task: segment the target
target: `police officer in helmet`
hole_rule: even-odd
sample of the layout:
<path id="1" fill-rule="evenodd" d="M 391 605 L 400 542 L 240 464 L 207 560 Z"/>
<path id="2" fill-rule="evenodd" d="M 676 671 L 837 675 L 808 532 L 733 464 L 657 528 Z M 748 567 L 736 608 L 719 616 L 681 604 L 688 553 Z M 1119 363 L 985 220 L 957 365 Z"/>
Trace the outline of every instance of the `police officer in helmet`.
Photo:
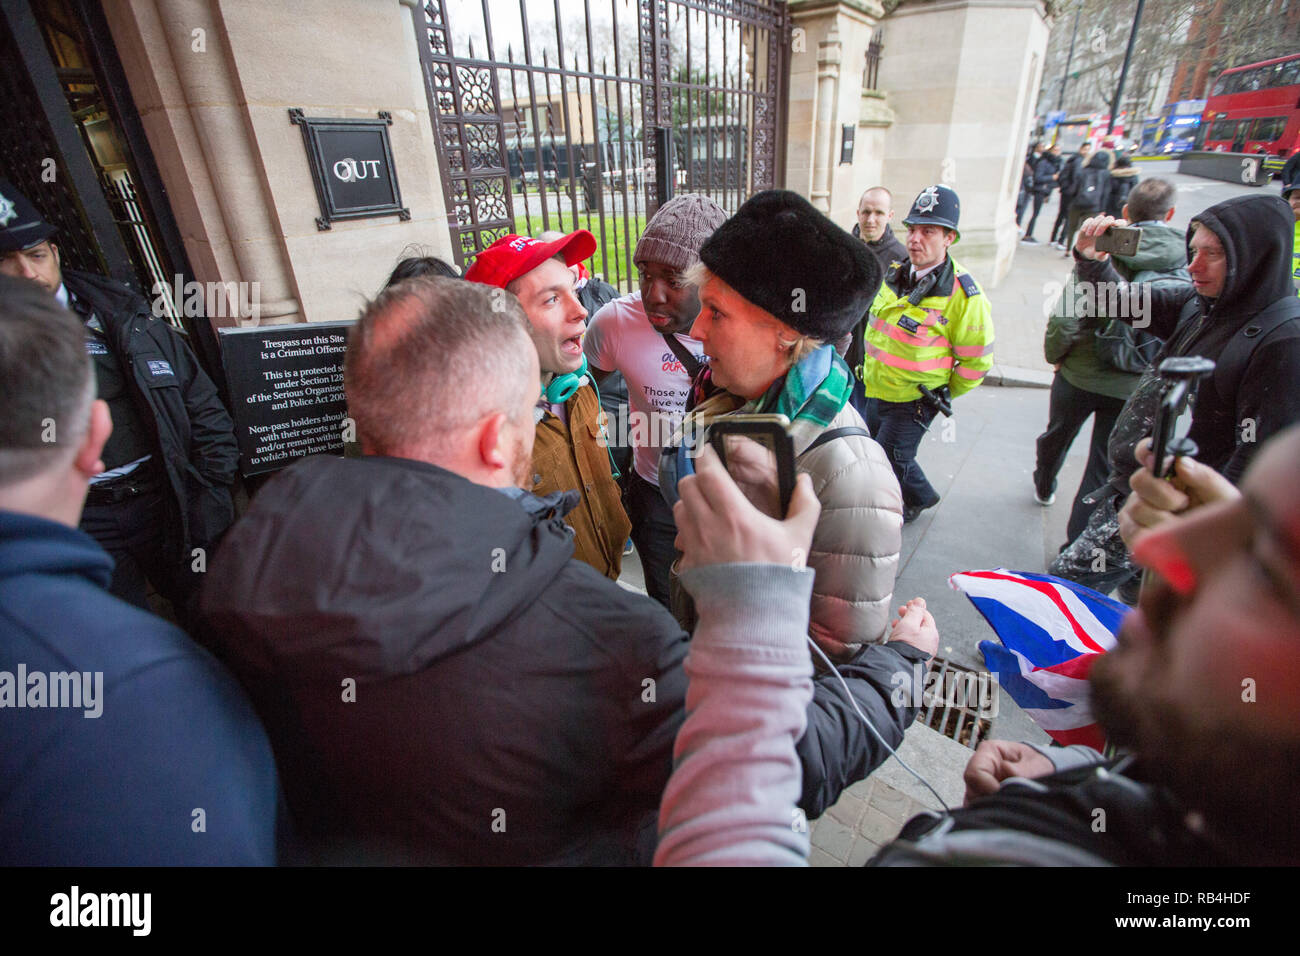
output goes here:
<path id="1" fill-rule="evenodd" d="M 918 445 L 938 411 L 950 412 L 950 400 L 974 389 L 992 367 L 993 328 L 989 304 L 974 277 L 949 254 L 949 249 L 959 238 L 960 202 L 956 192 L 944 184 L 927 186 L 916 198 L 906 218 L 908 261 L 892 264 L 870 310 L 864 337 L 865 357 L 860 373 L 867 401 L 865 419 L 873 435 L 889 455 L 904 497 L 904 520 L 910 522 L 940 500 L 916 460 Z"/>

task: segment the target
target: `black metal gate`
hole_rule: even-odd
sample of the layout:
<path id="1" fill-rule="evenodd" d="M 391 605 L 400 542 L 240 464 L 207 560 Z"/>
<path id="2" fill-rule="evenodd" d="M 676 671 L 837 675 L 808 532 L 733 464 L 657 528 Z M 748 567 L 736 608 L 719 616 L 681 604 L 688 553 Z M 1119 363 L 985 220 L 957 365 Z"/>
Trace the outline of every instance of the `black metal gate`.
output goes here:
<path id="1" fill-rule="evenodd" d="M 784 185 L 786 78 L 789 31 L 786 4 L 775 0 L 564 0 L 428 0 L 413 9 L 456 261 L 463 268 L 483 248 L 504 234 L 590 229 L 599 242 L 590 270 L 625 291 L 636 287 L 631 254 L 647 220 L 663 200 L 678 192 L 705 192 L 731 213 L 754 191 Z"/>
<path id="2" fill-rule="evenodd" d="M 108 275 L 131 286 L 151 301 L 157 315 L 187 333 L 201 361 L 221 390 L 224 383 L 211 325 L 200 316 L 185 315 L 171 293 L 176 283 L 192 279 L 187 257 L 101 8 L 95 0 L 0 0 L 0 169 L 59 231 L 55 240 L 64 266 Z"/>

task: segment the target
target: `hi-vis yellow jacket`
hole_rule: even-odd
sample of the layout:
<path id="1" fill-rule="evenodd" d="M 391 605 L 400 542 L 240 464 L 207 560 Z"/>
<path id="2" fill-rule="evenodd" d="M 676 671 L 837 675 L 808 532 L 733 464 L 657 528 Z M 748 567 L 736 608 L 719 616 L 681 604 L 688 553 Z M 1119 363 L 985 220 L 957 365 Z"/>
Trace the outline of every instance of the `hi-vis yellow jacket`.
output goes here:
<path id="1" fill-rule="evenodd" d="M 864 332 L 865 360 L 859 372 L 867 396 L 891 402 L 913 401 L 920 397 L 919 385 L 934 389 L 947 385 L 954 398 L 975 388 L 992 367 L 994 333 L 989 302 L 972 276 L 949 256 L 936 271 L 934 284 L 916 306 L 911 304 L 901 284 L 909 273 L 910 262 L 892 263 L 868 314 Z"/>

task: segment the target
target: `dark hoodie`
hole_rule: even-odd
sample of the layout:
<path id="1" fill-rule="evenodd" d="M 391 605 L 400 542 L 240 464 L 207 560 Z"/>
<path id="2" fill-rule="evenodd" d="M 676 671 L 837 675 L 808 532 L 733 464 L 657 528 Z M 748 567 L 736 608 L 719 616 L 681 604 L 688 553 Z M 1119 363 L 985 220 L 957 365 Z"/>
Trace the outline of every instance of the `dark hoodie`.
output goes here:
<path id="1" fill-rule="evenodd" d="M 268 483 L 227 537 L 209 570 L 201 604 L 205 634 L 248 689 L 272 740 L 290 808 L 306 841 L 327 860 L 469 864 L 648 864 L 654 852 L 657 803 L 671 770 L 673 739 L 684 715 L 686 637 L 662 606 L 613 584 L 572 557 L 573 542 L 558 513 L 529 514 L 519 501 L 424 462 L 391 458 L 335 459 L 321 456 L 298 462 Z"/>
<path id="2" fill-rule="evenodd" d="M 1212 231 L 1223 245 L 1226 259 L 1225 283 L 1221 294 L 1211 300 L 1190 288 L 1157 288 L 1150 291 L 1150 332 L 1166 342 L 1154 365 L 1171 356 L 1197 355 L 1215 360 L 1220 368 L 1200 381 L 1189 437 L 1198 445 L 1197 459 L 1219 470 L 1235 484 L 1259 447 L 1273 434 L 1300 420 L 1300 308 L 1290 276 L 1295 219 L 1288 204 L 1274 195 L 1248 195 L 1221 202 L 1192 219 L 1186 238 L 1189 260 L 1192 236 L 1199 223 Z M 1137 467 L 1132 448 L 1151 432 L 1158 400 L 1158 378 L 1154 371 L 1146 373 L 1118 419 L 1111 441 L 1112 486 L 1127 494 L 1127 478 Z M 1293 312 L 1288 321 L 1262 337 L 1253 322 L 1267 307 L 1283 300 Z M 1110 264 L 1076 257 L 1079 278 L 1084 281 L 1115 282 L 1121 278 Z M 1234 347 L 1233 354 L 1247 361 L 1243 368 L 1233 368 L 1225 351 L 1237 336 L 1253 340 Z M 1140 297 L 1131 301 L 1128 315 L 1142 316 Z M 1235 380 L 1236 390 L 1226 395 L 1222 390 Z"/>
<path id="3" fill-rule="evenodd" d="M 515 499 L 429 464 L 398 458 L 335 459 L 323 456 L 301 460 L 267 483 L 211 562 L 201 602 L 205 638 L 243 682 L 268 729 L 291 811 L 311 851 L 325 861 L 511 864 L 650 864 L 659 799 L 671 772 L 674 737 L 685 716 L 687 637 L 659 603 L 624 589 L 576 559 L 561 513 L 528 493 Z M 814 819 L 888 757 L 887 748 L 864 728 L 853 708 L 864 713 L 893 748 L 916 715 L 925 653 L 906 644 L 869 645 L 839 670 L 854 700 L 849 703 L 833 675 L 818 676 L 797 751 L 802 765 L 801 810 Z"/>

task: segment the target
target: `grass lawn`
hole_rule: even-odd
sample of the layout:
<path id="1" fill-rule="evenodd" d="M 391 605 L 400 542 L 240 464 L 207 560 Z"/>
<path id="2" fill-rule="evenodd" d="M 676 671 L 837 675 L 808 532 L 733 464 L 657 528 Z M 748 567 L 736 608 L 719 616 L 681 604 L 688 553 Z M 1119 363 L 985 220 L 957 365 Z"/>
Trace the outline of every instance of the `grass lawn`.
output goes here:
<path id="1" fill-rule="evenodd" d="M 605 234 L 602 246 L 601 217 L 594 211 L 590 214 L 579 212 L 575 224 L 572 208 L 566 208 L 558 215 L 550 209 L 549 228 L 567 233 L 579 228 L 589 230 L 596 238 L 597 250 L 586 264 L 589 271 L 615 286 L 622 292 L 636 291 L 637 275 L 631 261 L 631 255 L 646 224 L 645 215 L 623 217 L 606 214 L 604 218 Z M 515 227 L 522 234 L 528 231 L 529 223 L 520 210 L 516 215 Z M 533 235 L 544 231 L 540 215 L 532 215 L 531 226 Z"/>

